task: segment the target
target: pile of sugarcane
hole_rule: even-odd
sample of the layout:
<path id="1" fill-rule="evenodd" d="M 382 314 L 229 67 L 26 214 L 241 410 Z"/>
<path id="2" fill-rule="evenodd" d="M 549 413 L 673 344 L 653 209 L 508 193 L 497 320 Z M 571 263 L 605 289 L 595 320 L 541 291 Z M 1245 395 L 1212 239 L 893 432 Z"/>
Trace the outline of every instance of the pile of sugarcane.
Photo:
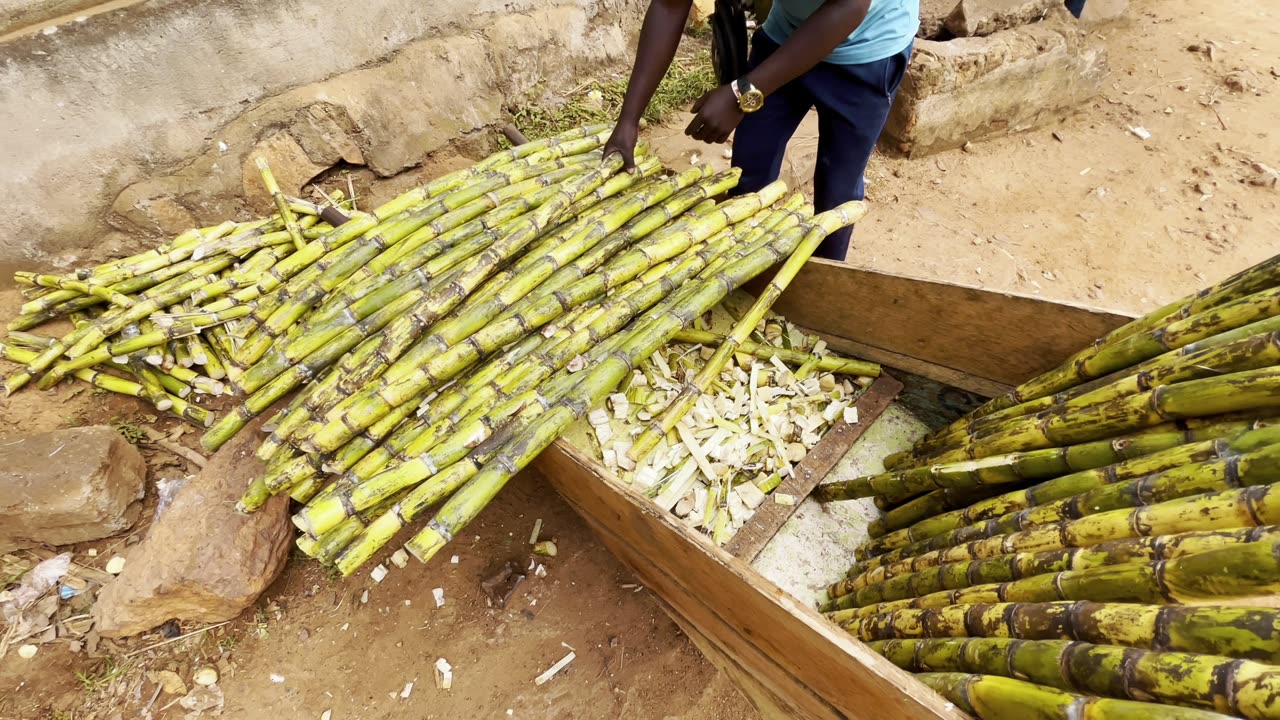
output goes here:
<path id="1" fill-rule="evenodd" d="M 835 356 L 825 342 L 776 315 L 760 321 L 704 393 L 700 393 L 685 416 L 655 444 L 653 451 L 636 460 L 631 457 L 635 439 L 669 408 L 725 343 L 725 336 L 715 331 L 746 317 L 737 311 L 752 299 L 740 290 L 640 365 L 622 385 L 565 436 L 572 444 L 592 449 L 603 464 L 663 508 L 711 537 L 716 544 L 724 546 L 770 497 L 783 504 L 797 500 L 786 493 L 773 494 L 836 422 L 858 423 L 855 398 L 881 371 L 877 364 Z"/>
<path id="2" fill-rule="evenodd" d="M 822 237 L 859 219 L 864 208 L 857 202 L 815 216 L 780 183 L 723 202 L 716 200 L 736 185 L 738 173 L 698 168 L 671 175 L 641 147 L 637 172 L 621 173 L 621 160 L 600 154 L 609 128 L 588 127 L 502 151 L 468 168 L 442 176 L 368 212 L 354 212 L 331 227 L 319 223 L 309 208 L 282 195 L 262 165 L 279 214 L 265 221 L 192 231 L 142 256 L 92 269 L 38 299 L 50 318 L 105 305 L 108 309 L 30 358 L 5 383 L 10 393 L 38 376 L 41 388 L 94 365 L 112 362 L 135 369 L 131 353 L 164 344 L 153 336 L 202 336 L 226 367 L 226 384 L 244 399 L 207 430 L 202 445 L 213 452 L 262 414 L 267 435 L 257 451 L 268 469 L 247 488 L 239 507 L 253 512 L 274 495 L 286 493 L 304 505 L 294 517 L 301 550 L 349 575 L 410 524 L 421 526 L 406 548 L 423 562 L 431 558 L 490 501 L 506 482 L 678 332 L 750 279 L 790 256 L 807 256 Z M 163 319 L 172 323 L 159 330 L 129 327 Z"/>
<path id="3" fill-rule="evenodd" d="M 1280 265 L 1280 255 L 1117 329 L 1062 364 L 885 460 L 886 473 L 819 486 L 816 496 L 826 502 L 872 497 L 882 511 L 847 578 L 830 586 L 822 609 L 834 621 L 971 712 L 986 718 L 1008 718 L 1014 703 L 1043 711 L 1035 717 L 1073 717 L 1080 712 L 1138 717 L 1280 717 L 1280 496 Z"/>
<path id="4" fill-rule="evenodd" d="M 39 376 L 38 387 L 48 389 L 72 376 L 102 390 L 136 397 L 203 428 L 212 425 L 214 415 L 194 402 L 228 393 L 227 380 L 235 350 L 226 325 L 253 312 L 252 301 L 262 293 L 263 276 L 307 245 L 334 231 L 330 223 L 347 221 L 339 192 L 319 204 L 282 195 L 266 164 L 260 164 L 263 179 L 277 204 L 279 215 L 245 222 L 228 221 L 214 226 L 188 231 L 147 252 L 64 275 L 17 272 L 14 277 L 26 299 L 0 347 L 0 358 L 23 366 L 5 379 L 5 390 L 10 395 Z M 72 329 L 60 337 L 28 331 L 49 324 L 56 329 L 60 320 Z"/>

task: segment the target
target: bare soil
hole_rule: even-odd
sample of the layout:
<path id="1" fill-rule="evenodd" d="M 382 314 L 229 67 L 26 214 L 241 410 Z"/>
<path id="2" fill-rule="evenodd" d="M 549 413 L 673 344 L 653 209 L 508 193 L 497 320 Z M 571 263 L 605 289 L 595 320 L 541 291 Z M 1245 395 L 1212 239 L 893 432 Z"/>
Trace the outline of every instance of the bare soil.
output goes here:
<path id="1" fill-rule="evenodd" d="M 396 568 L 378 585 L 366 573 L 340 580 L 298 557 L 260 603 L 230 625 L 126 659 L 127 654 L 161 639 L 155 634 L 123 644 L 102 643 L 96 656 L 50 642 L 31 660 L 0 658 L 0 718 L 136 718 L 155 692 L 143 671 L 172 668 L 187 680 L 198 663 L 218 662 L 227 718 L 358 717 L 752 718 L 755 712 L 685 639 L 656 602 L 594 539 L 578 517 L 533 473 L 514 482 L 451 549 L 429 567 Z M 1280 190 L 1250 185 L 1254 161 L 1280 167 L 1280 137 L 1274 129 L 1280 56 L 1275 8 L 1266 0 L 1162 2 L 1135 0 L 1131 22 L 1101 30 L 1114 74 L 1104 95 L 1059 125 L 923 159 L 876 156 L 868 173 L 873 214 L 859 226 L 849 262 L 881 270 L 1028 293 L 1141 313 L 1275 253 Z M 65 385 L 50 392 L 27 391 L 0 401 L 0 424 L 32 431 L 142 417 L 149 411 L 133 401 Z M 517 587 L 507 608 L 489 607 L 479 583 L 509 559 L 528 566 L 528 536 L 537 518 L 561 552 Z M 669 161 L 729 164 L 722 151 L 687 141 L 678 122 L 650 133 L 661 155 Z M 358 191 L 374 202 L 415 181 L 467 162 L 447 157 L 396 179 L 374 181 L 357 173 Z M 793 178 L 808 178 L 816 145 L 816 126 L 807 122 L 793 144 L 787 171 Z M 149 449 L 153 480 L 194 469 L 163 451 Z M 128 538 L 98 542 L 96 559 L 77 546 L 77 560 L 100 567 Z M 561 675 L 538 687 L 532 679 L 571 650 L 577 657 Z M 154 718 L 185 717 L 172 696 L 161 694 L 150 707 Z M 432 667 L 442 657 L 455 668 L 452 691 L 437 690 Z M 0 313 L 11 315 L 19 303 L 15 291 L 0 291 Z M 445 606 L 435 607 L 433 588 L 444 589 Z M 1128 128 L 1145 128 L 1152 136 L 1144 142 Z M 108 661 L 125 668 L 113 679 Z"/>

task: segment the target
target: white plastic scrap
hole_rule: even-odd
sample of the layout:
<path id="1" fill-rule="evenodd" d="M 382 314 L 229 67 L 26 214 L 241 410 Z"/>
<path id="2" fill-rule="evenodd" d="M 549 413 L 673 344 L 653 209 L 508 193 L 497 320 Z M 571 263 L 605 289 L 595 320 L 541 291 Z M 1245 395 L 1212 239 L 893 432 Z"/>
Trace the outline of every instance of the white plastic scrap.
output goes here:
<path id="1" fill-rule="evenodd" d="M 385 578 L 389 572 L 385 565 L 380 564 L 375 566 L 370 573 L 372 580 L 376 583 L 381 583 Z"/>
<path id="2" fill-rule="evenodd" d="M 408 553 L 403 548 L 399 549 L 390 556 L 390 562 L 398 568 L 402 569 L 406 567 L 408 562 Z"/>
<path id="3" fill-rule="evenodd" d="M 534 679 L 535 684 L 539 686 L 547 682 L 575 659 L 577 653 L 569 652 L 566 656 Z"/>
<path id="4" fill-rule="evenodd" d="M 452 681 L 452 667 L 448 661 L 443 658 L 439 658 L 435 664 L 436 685 L 440 689 L 447 690 L 451 689 Z"/>
<path id="5" fill-rule="evenodd" d="M 413 689 L 414 685 L 414 681 L 409 681 L 405 686 L 398 696 L 402 699 L 406 699 L 409 698 Z"/>
<path id="6" fill-rule="evenodd" d="M 445 603 L 444 590 L 443 588 L 434 588 L 432 591 L 437 608 L 443 607 Z"/>

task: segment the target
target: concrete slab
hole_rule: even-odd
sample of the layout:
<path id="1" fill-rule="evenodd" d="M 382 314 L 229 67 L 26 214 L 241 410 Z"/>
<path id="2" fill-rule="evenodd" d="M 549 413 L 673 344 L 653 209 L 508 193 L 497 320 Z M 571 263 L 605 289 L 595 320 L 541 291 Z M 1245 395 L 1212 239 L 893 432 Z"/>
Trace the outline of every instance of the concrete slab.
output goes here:
<path id="1" fill-rule="evenodd" d="M 918 156 L 955 148 L 990 137 L 1022 132 L 1065 117 L 1099 93 L 1108 71 L 1105 49 L 1063 10 L 1056 19 L 977 38 L 959 38 L 945 42 L 918 40 L 913 61 L 902 84 L 882 138 L 890 149 Z"/>
<path id="2" fill-rule="evenodd" d="M 867 539 L 866 526 L 880 515 L 870 499 L 823 505 L 812 499 L 805 499 L 792 517 L 778 532 L 753 563 L 753 567 L 769 580 L 803 601 L 817 603 L 823 598 L 828 585 L 843 577 L 854 560 L 854 549 Z M 832 482 L 884 471 L 883 458 L 908 447 L 927 432 L 927 426 L 899 404 L 894 402 L 850 449 L 827 477 Z"/>

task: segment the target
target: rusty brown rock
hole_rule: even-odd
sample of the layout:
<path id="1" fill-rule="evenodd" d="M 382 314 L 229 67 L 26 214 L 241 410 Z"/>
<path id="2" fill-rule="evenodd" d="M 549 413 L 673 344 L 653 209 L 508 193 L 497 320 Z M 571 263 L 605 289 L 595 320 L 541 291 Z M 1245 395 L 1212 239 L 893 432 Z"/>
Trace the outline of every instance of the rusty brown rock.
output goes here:
<path id="1" fill-rule="evenodd" d="M 138 518 L 144 493 L 147 467 L 140 453 L 112 428 L 104 426 L 65 429 L 26 437 L 12 434 L 0 434 L 0 552 L 37 545 L 63 545 L 109 537 L 128 529 Z"/>
<path id="2" fill-rule="evenodd" d="M 126 569 L 100 593 L 93 611 L 97 630 L 103 637 L 124 637 L 144 632 L 175 618 L 182 621 L 213 622 L 232 619 L 254 602 L 282 571 L 288 555 L 293 532 L 288 517 L 288 496 L 276 496 L 254 515 L 238 513 L 233 506 L 249 482 L 264 469 L 253 453 L 259 438 L 260 417 L 214 455 L 203 471 L 180 488 L 171 504 L 151 526 L 145 539 L 128 553 Z"/>

